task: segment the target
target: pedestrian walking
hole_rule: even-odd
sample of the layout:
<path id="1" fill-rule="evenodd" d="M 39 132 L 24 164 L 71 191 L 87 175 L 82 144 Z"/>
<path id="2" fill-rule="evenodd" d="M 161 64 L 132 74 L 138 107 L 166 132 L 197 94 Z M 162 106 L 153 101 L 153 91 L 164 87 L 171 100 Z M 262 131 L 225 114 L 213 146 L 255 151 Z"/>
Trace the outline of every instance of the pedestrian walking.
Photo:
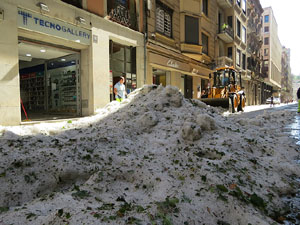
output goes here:
<path id="1" fill-rule="evenodd" d="M 274 99 L 272 95 L 271 98 L 270 107 L 273 107 L 274 105 Z"/>
<path id="2" fill-rule="evenodd" d="M 297 91 L 298 105 L 298 113 L 300 113 L 300 86 Z"/>
<path id="3" fill-rule="evenodd" d="M 125 80 L 126 79 L 122 76 L 121 75 L 119 82 L 114 85 L 114 90 L 115 98 L 118 102 L 122 102 L 125 98 L 127 94 L 125 89 L 126 89 L 124 84 Z"/>

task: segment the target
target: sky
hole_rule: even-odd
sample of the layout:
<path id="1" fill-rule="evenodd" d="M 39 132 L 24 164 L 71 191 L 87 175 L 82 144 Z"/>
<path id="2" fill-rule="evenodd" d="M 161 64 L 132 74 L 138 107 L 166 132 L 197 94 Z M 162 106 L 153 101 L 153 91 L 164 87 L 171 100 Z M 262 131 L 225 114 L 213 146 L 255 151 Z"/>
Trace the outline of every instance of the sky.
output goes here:
<path id="1" fill-rule="evenodd" d="M 298 20 L 296 15 L 299 15 L 300 1 L 298 0 L 260 0 L 261 4 L 263 8 L 271 6 L 273 10 L 278 26 L 278 34 L 282 45 L 286 47 L 291 49 L 291 66 L 292 74 L 296 75 L 300 75 L 300 37 L 300 32 Z"/>

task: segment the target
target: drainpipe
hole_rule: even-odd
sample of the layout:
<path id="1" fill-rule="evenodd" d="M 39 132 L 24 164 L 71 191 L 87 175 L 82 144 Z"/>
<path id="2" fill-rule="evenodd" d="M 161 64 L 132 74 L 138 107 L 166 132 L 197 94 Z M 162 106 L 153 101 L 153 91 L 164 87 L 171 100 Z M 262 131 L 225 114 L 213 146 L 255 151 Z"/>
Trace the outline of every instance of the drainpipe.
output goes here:
<path id="1" fill-rule="evenodd" d="M 144 85 L 146 84 L 147 72 L 147 59 L 146 55 L 147 53 L 146 46 L 148 39 L 148 28 L 147 24 L 148 20 L 147 21 L 148 14 L 147 12 L 149 7 L 147 3 L 147 0 L 142 1 L 145 3 L 143 4 L 144 10 L 144 28 L 143 26 L 144 34 Z"/>

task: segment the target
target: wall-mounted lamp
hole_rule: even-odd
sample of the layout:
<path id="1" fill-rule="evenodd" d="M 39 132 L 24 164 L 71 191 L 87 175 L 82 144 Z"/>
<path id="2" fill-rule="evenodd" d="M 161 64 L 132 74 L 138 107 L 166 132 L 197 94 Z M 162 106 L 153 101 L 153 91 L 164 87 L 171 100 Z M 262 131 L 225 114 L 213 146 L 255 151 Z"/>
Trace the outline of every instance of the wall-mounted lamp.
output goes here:
<path id="1" fill-rule="evenodd" d="M 39 6 L 41 10 L 44 11 L 49 12 L 50 11 L 47 5 L 41 2 L 40 2 L 37 4 L 38 8 Z"/>
<path id="2" fill-rule="evenodd" d="M 82 24 L 86 24 L 86 20 L 83 18 L 79 16 L 75 18 L 78 22 Z"/>

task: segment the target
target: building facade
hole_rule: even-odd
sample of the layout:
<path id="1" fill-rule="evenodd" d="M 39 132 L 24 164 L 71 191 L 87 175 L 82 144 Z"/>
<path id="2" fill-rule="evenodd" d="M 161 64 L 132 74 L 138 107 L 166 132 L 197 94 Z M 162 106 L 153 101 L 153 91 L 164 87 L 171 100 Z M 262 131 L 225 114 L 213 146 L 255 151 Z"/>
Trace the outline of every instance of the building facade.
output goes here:
<path id="1" fill-rule="evenodd" d="M 146 35 L 147 49 L 147 84 L 172 85 L 178 87 L 186 98 L 201 98 L 201 91 L 207 88 L 209 73 L 212 72 L 211 67 L 215 54 L 214 43 L 215 35 L 215 15 L 213 12 L 214 6 L 211 1 L 203 0 L 196 1 L 190 0 L 186 1 L 172 0 L 155 0 L 147 2 L 147 15 L 146 19 L 147 27 Z"/>
<path id="2" fill-rule="evenodd" d="M 250 86 L 249 88 L 250 92 L 247 97 L 247 101 L 249 105 L 253 105 L 262 104 L 264 97 L 264 77 L 261 70 L 262 68 L 262 57 L 261 53 L 262 41 L 262 35 L 261 31 L 262 27 L 262 19 L 261 21 L 263 10 L 259 0 L 248 0 L 248 6 L 247 13 L 248 11 L 247 42 L 247 72 L 251 79 L 249 82 Z"/>
<path id="3" fill-rule="evenodd" d="M 282 47 L 278 35 L 278 28 L 272 8 L 268 7 L 269 8 L 264 8 L 263 19 L 263 46 L 262 50 L 263 60 L 263 72 L 266 77 L 264 81 L 266 84 L 268 92 L 266 98 L 270 97 L 272 95 L 275 97 L 280 97 L 281 83 L 281 65 Z"/>
<path id="4" fill-rule="evenodd" d="M 0 7 L 3 16 L 0 20 L 0 29 L 2 33 L 0 40 L 0 98 L 0 125 L 17 125 L 27 116 L 31 119 L 41 119 L 92 115 L 98 107 L 102 107 L 113 98 L 112 89 L 113 84 L 118 80 L 118 76 L 122 75 L 126 77 L 127 90 L 130 91 L 145 84 L 144 73 L 144 60 L 143 9 L 143 1 L 125 0 L 106 1 L 102 0 L 46 0 L 39 2 L 32 0 L 25 1 L 19 0 L 1 0 Z"/>
<path id="5" fill-rule="evenodd" d="M 300 75 L 292 75 L 292 82 L 293 94 L 292 96 L 294 101 L 297 101 L 298 100 L 297 96 L 297 92 L 300 87 Z"/>
<path id="6" fill-rule="evenodd" d="M 246 94 L 247 98 L 252 95 L 250 86 L 251 76 L 247 72 L 247 24 L 248 20 L 247 5 L 247 0 L 217 0 L 218 7 L 217 18 L 217 31 L 218 35 L 217 44 L 218 48 L 217 52 L 216 63 L 217 67 L 232 66 L 238 70 L 242 75 L 242 85 L 245 89 Z M 246 104 L 249 104 L 248 99 Z"/>
<path id="7" fill-rule="evenodd" d="M 290 61 L 290 49 L 285 47 L 283 47 L 282 52 L 282 61 L 281 59 L 282 65 L 281 86 L 281 102 L 286 102 L 286 103 L 290 102 L 293 98 L 293 81 L 291 72 Z"/>

